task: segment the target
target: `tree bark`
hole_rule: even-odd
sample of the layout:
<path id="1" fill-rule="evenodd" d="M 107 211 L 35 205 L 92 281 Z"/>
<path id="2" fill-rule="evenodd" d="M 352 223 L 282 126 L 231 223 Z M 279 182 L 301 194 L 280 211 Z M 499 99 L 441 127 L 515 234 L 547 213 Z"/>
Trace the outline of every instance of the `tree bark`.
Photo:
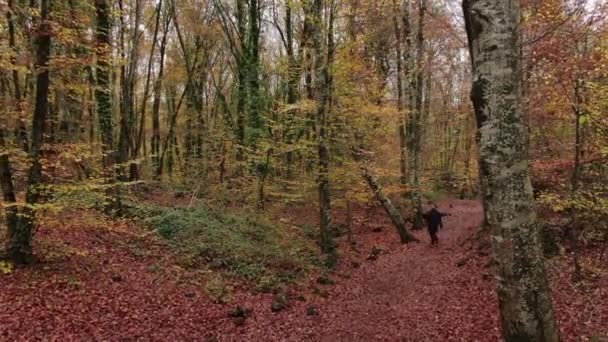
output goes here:
<path id="1" fill-rule="evenodd" d="M 2 190 L 2 198 L 5 203 L 5 213 L 8 236 L 8 241 L 10 241 L 11 233 L 18 229 L 18 218 L 19 210 L 17 206 L 11 166 L 8 149 L 5 138 L 5 130 L 3 126 L 4 122 L 0 122 L 0 190 Z"/>
<path id="2" fill-rule="evenodd" d="M 261 12 L 258 0 L 249 0 L 249 19 L 248 46 L 248 80 L 248 114 L 247 127 L 250 133 L 246 139 L 246 143 L 250 144 L 255 148 L 257 141 L 262 133 L 263 129 L 262 104 L 262 99 L 260 93 L 260 70 L 259 52 L 260 30 L 260 18 Z"/>
<path id="3" fill-rule="evenodd" d="M 329 66 L 327 62 L 330 60 L 325 58 L 322 29 L 324 20 L 322 19 L 323 7 L 323 0 L 314 0 L 311 6 L 305 6 L 310 10 L 306 15 L 306 19 L 310 26 L 314 56 L 315 81 L 314 88 L 314 98 L 317 104 L 316 120 L 317 136 L 318 160 L 318 184 L 319 200 L 321 249 L 325 253 L 333 253 L 335 248 L 331 233 L 331 203 L 329 177 L 329 163 L 330 159 L 327 138 L 327 127 L 328 105 L 330 99 Z M 328 56 L 331 56 L 333 47 L 328 45 Z M 334 26 L 330 22 L 330 27 Z"/>
<path id="4" fill-rule="evenodd" d="M 32 122 L 32 140 L 30 150 L 31 165 L 29 170 L 26 194 L 26 205 L 21 212 L 18 222 L 13 228 L 8 230 L 8 237 L 7 254 L 15 263 L 24 264 L 30 263 L 33 258 L 31 241 L 32 233 L 35 223 L 35 210 L 34 206 L 40 198 L 40 185 L 42 181 L 42 166 L 41 162 L 45 123 L 49 108 L 48 95 L 49 91 L 50 75 L 48 67 L 51 45 L 52 28 L 49 22 L 50 0 L 41 0 L 40 5 L 40 22 L 35 36 L 36 58 L 35 66 L 36 74 L 36 90 L 35 107 Z"/>
<path id="5" fill-rule="evenodd" d="M 395 36 L 396 63 L 397 73 L 396 77 L 397 87 L 397 108 L 399 112 L 400 120 L 400 125 L 398 126 L 400 147 L 400 179 L 401 185 L 405 186 L 407 183 L 407 148 L 406 131 L 407 114 L 404 110 L 403 76 L 402 39 L 402 31 L 398 19 L 399 7 L 396 0 L 393 0 L 393 7 L 395 12 L 393 17 L 393 21 Z"/>
<path id="6" fill-rule="evenodd" d="M 287 103 L 290 105 L 294 105 L 298 99 L 298 85 L 300 73 L 298 64 L 295 57 L 293 37 L 293 28 L 292 7 L 293 5 L 291 1 L 287 1 L 285 9 L 285 19 L 286 51 L 289 64 L 288 63 L 287 80 Z M 290 109 L 287 111 L 286 130 L 286 141 L 288 145 L 293 145 L 295 136 L 294 131 L 294 121 L 297 110 L 295 109 Z M 286 153 L 287 173 L 287 178 L 291 179 L 293 175 L 294 152 L 292 148 Z"/>
<path id="7" fill-rule="evenodd" d="M 240 50 L 237 56 L 237 88 L 237 104 L 236 133 L 237 141 L 240 146 L 237 146 L 237 159 L 242 160 L 243 158 L 243 149 L 245 142 L 246 111 L 248 82 L 247 83 L 248 73 L 248 68 L 249 62 L 247 44 L 247 25 L 245 10 L 246 2 L 243 0 L 236 0 L 236 11 L 238 35 L 240 44 Z"/>
<path id="8" fill-rule="evenodd" d="M 143 144 L 145 146 L 144 138 L 146 109 L 149 96 L 149 92 L 153 62 L 153 59 L 157 41 L 160 24 L 161 13 L 163 0 L 160 0 L 156 8 L 156 18 L 154 32 L 152 40 L 152 44 L 148 60 L 146 79 L 140 112 L 140 118 L 139 129 L 136 140 L 135 146 L 132 157 L 136 159 Z M 144 155 L 145 153 L 145 148 L 144 149 Z"/>
<path id="9" fill-rule="evenodd" d="M 14 0 L 8 0 L 8 9 L 6 14 L 9 38 L 9 46 L 15 55 L 11 58 L 11 62 L 15 68 L 12 71 L 13 86 L 14 90 L 15 106 L 19 116 L 17 126 L 19 142 L 22 148 L 25 152 L 29 152 L 29 143 L 26 125 L 22 115 L 22 101 L 23 95 L 21 89 L 19 72 L 17 71 L 16 58 L 18 52 L 16 42 L 16 34 L 14 13 L 17 5 Z"/>
<path id="10" fill-rule="evenodd" d="M 111 8 L 106 0 L 95 0 L 96 16 L 97 20 L 96 29 L 96 50 L 97 62 L 96 66 L 97 86 L 95 92 L 97 112 L 101 137 L 103 157 L 103 164 L 107 177 L 112 177 L 114 173 L 113 167 L 115 160 L 113 148 L 113 120 L 110 78 L 111 38 L 111 19 L 110 15 Z"/>
<path id="11" fill-rule="evenodd" d="M 118 161 L 121 165 L 120 177 L 123 181 L 127 179 L 126 165 L 129 161 L 135 141 L 131 138 L 135 136 L 134 125 L 136 108 L 135 101 L 135 95 L 137 68 L 137 63 L 139 59 L 140 32 L 139 27 L 141 19 L 141 7 L 140 0 L 135 0 L 134 19 L 131 38 L 131 52 L 126 56 L 124 36 L 127 29 L 125 21 L 125 11 L 122 0 L 119 3 L 121 23 L 120 33 L 121 39 L 121 53 L 125 62 L 121 69 L 121 102 L 120 127 L 118 149 Z M 136 169 L 136 164 L 130 164 L 129 168 L 131 175 L 131 180 L 135 180 Z"/>
<path id="12" fill-rule="evenodd" d="M 166 45 L 169 27 L 171 20 L 171 16 L 167 13 L 163 29 L 163 35 L 161 39 L 160 50 L 159 72 L 154 87 L 154 95 L 152 111 L 152 119 L 153 129 L 151 143 L 151 150 L 152 156 L 154 177 L 159 180 L 161 170 L 159 165 L 161 149 L 160 134 L 160 105 L 163 79 L 164 75 L 164 68 Z"/>
<path id="13" fill-rule="evenodd" d="M 420 241 L 416 237 L 407 231 L 406 225 L 405 221 L 399 212 L 394 206 L 388 197 L 383 192 L 380 186 L 375 178 L 366 167 L 362 167 L 362 175 L 363 177 L 370 187 L 375 196 L 381 204 L 395 226 L 400 237 L 401 244 Z"/>
<path id="14" fill-rule="evenodd" d="M 541 248 L 539 224 L 537 224 L 529 173 L 526 139 L 527 132 L 521 111 L 519 30 L 520 12 L 520 1 L 486 0 L 463 0 L 463 7 L 473 69 L 473 83 L 471 97 L 474 105 L 478 128 L 480 171 L 483 187 L 484 208 L 490 230 L 493 250 L 498 266 L 497 286 L 501 315 L 503 334 L 506 341 L 559 341 L 559 332 L 554 316 Z"/>
<path id="15" fill-rule="evenodd" d="M 412 74 L 412 83 L 415 90 L 415 98 L 412 116 L 409 121 L 410 155 L 408 176 L 410 177 L 409 184 L 411 187 L 411 197 L 412 203 L 415 209 L 415 216 L 413 224 L 413 229 L 421 229 L 423 225 L 422 196 L 420 186 L 421 163 L 420 154 L 421 156 L 422 141 L 421 137 L 422 131 L 423 101 L 423 87 L 424 79 L 423 64 L 425 56 L 424 39 L 424 27 L 426 7 L 426 0 L 419 0 L 418 7 L 419 14 L 418 19 L 418 26 L 416 48 L 416 63 L 414 72 Z"/>

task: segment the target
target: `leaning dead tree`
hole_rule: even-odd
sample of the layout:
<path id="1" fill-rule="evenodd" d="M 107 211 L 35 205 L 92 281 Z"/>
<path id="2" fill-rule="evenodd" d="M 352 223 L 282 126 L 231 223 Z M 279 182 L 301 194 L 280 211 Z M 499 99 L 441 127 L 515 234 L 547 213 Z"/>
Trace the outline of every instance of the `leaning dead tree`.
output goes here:
<path id="1" fill-rule="evenodd" d="M 366 152 L 360 149 L 352 148 L 351 152 L 353 159 L 361 164 L 361 174 L 363 178 L 369 186 L 376 198 L 380 203 L 396 228 L 399 235 L 401 243 L 419 242 L 419 240 L 407 230 L 405 221 L 402 216 L 383 191 L 377 180 L 371 173 L 368 167 L 364 164 L 366 159 L 365 157 Z"/>
<path id="2" fill-rule="evenodd" d="M 362 166 L 361 168 L 363 177 L 371 189 L 377 199 L 381 204 L 395 226 L 399 234 L 401 243 L 419 242 L 419 240 L 412 234 L 407 231 L 406 224 L 402 216 L 382 190 L 375 177 L 372 175 L 367 167 Z"/>

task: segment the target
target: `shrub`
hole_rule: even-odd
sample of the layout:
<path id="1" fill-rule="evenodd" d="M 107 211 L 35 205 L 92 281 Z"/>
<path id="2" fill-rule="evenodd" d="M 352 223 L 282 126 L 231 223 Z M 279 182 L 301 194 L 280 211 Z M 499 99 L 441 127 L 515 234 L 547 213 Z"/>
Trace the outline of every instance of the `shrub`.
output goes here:
<path id="1" fill-rule="evenodd" d="M 208 267 L 253 282 L 260 290 L 267 291 L 281 283 L 294 281 L 317 262 L 314 244 L 300 229 L 269 222 L 260 217 L 253 217 L 249 214 L 232 214 L 204 207 L 188 208 L 179 207 L 171 208 L 154 206 L 152 207 L 138 207 L 137 214 L 150 227 L 156 230 L 158 234 L 169 241 L 172 247 L 189 260 L 183 264 L 193 267 Z"/>

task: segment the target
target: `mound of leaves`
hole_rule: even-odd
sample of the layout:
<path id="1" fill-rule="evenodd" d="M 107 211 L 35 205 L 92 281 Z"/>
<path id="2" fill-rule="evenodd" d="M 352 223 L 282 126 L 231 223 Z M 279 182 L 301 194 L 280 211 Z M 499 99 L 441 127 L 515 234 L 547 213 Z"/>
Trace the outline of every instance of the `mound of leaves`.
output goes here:
<path id="1" fill-rule="evenodd" d="M 280 284 L 295 281 L 318 262 L 313 242 L 299 230 L 244 213 L 233 214 L 206 207 L 187 208 L 183 207 L 155 207 L 139 208 L 139 215 L 148 226 L 155 230 L 163 237 L 183 256 L 186 266 L 194 268 L 211 268 L 255 283 L 259 290 L 268 291 Z"/>

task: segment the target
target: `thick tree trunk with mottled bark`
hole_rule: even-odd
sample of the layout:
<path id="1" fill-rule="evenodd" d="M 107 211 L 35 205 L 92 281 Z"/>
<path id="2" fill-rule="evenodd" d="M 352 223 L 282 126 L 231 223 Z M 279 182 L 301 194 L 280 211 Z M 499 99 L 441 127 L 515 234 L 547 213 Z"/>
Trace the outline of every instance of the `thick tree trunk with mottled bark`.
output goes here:
<path id="1" fill-rule="evenodd" d="M 478 127 L 480 174 L 482 180 L 484 205 L 491 236 L 494 255 L 498 265 L 497 283 L 504 339 L 508 341 L 559 341 L 559 334 L 553 311 L 541 247 L 539 226 L 537 222 L 529 173 L 526 139 L 527 132 L 521 111 L 519 33 L 520 1 L 488 0 L 463 0 L 463 6 L 473 68 L 473 83 L 471 96 L 473 101 Z"/>

